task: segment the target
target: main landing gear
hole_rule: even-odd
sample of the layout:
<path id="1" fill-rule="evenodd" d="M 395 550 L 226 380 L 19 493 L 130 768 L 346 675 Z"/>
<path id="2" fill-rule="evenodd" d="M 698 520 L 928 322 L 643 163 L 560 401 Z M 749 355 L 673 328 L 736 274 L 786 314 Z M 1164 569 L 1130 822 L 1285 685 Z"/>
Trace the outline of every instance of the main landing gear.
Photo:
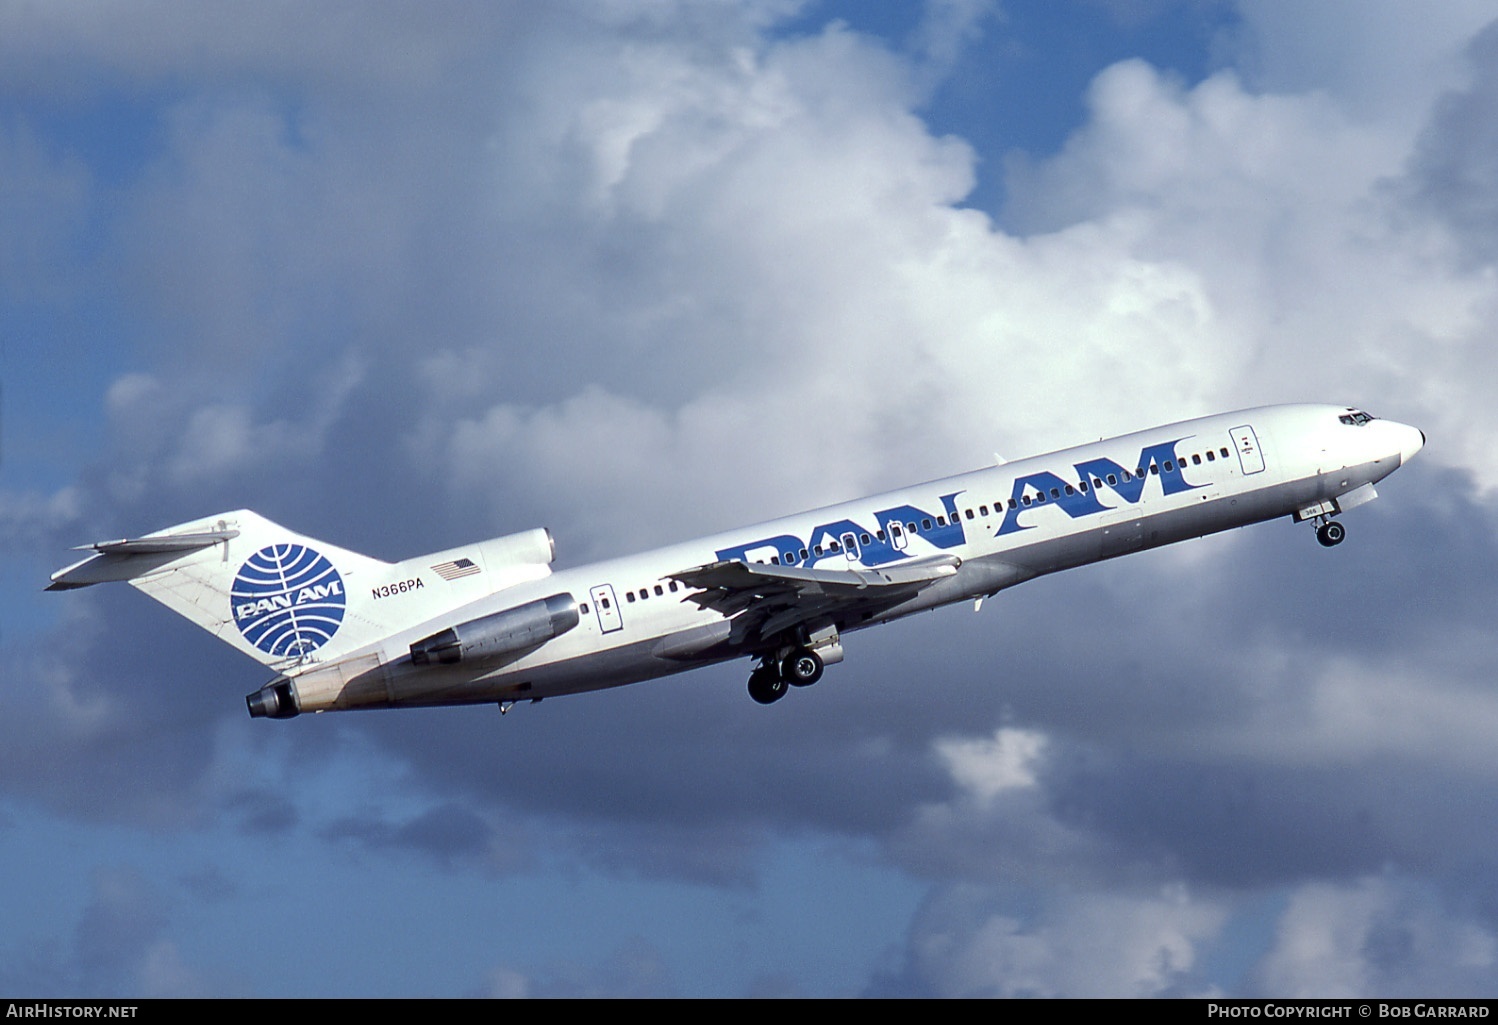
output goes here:
<path id="1" fill-rule="evenodd" d="M 773 657 L 767 657 L 751 675 L 748 682 L 748 690 L 752 699 L 761 704 L 770 704 L 784 696 L 790 686 L 808 686 L 817 682 L 822 676 L 824 669 L 823 658 L 809 648 L 794 649 L 788 656 L 777 660 Z"/>
<path id="2" fill-rule="evenodd" d="M 1319 543 L 1325 547 L 1332 547 L 1342 542 L 1346 536 L 1346 529 L 1340 522 L 1327 518 L 1322 521 L 1316 529 L 1316 535 Z"/>

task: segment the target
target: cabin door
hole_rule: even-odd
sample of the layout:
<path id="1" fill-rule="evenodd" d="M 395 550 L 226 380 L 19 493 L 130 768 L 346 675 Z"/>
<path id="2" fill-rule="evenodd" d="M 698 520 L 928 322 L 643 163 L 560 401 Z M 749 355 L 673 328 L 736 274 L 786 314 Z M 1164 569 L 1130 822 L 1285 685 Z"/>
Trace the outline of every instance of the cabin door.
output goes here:
<path id="1" fill-rule="evenodd" d="M 1244 475 L 1249 475 L 1261 472 L 1265 469 L 1265 462 L 1255 432 L 1251 426 L 1243 425 L 1232 429 L 1231 433 Z"/>
<path id="2" fill-rule="evenodd" d="M 603 584 L 590 588 L 589 594 L 594 606 L 601 632 L 608 633 L 622 629 L 622 620 L 620 610 L 611 585 Z"/>

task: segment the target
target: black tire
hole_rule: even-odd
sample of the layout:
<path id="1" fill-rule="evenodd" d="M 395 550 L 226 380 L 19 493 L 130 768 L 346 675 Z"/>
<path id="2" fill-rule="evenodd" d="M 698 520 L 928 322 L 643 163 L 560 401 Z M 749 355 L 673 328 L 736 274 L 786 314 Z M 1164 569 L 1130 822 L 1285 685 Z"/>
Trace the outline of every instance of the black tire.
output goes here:
<path id="1" fill-rule="evenodd" d="M 1331 547 L 1341 543 L 1346 537 L 1346 528 L 1337 521 L 1329 520 L 1317 528 L 1317 538 L 1320 544 L 1326 547 Z"/>
<path id="2" fill-rule="evenodd" d="M 799 649 L 781 663 L 781 677 L 791 684 L 799 687 L 812 685 L 821 679 L 824 669 L 824 664 L 820 656 L 810 649 Z"/>
<path id="3" fill-rule="evenodd" d="M 767 668 L 759 668 L 752 673 L 748 682 L 748 692 L 752 699 L 758 703 L 768 705 L 782 698 L 788 690 L 787 682 L 775 672 Z"/>

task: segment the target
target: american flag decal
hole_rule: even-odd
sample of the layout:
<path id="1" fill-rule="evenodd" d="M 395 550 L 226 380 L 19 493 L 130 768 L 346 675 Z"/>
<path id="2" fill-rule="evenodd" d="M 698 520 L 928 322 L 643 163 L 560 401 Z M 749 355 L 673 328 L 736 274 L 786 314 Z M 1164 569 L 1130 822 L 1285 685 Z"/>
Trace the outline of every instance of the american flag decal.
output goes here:
<path id="1" fill-rule="evenodd" d="M 439 564 L 432 567 L 443 579 L 450 581 L 479 573 L 481 569 L 473 561 L 467 558 L 461 558 L 456 560 Z"/>

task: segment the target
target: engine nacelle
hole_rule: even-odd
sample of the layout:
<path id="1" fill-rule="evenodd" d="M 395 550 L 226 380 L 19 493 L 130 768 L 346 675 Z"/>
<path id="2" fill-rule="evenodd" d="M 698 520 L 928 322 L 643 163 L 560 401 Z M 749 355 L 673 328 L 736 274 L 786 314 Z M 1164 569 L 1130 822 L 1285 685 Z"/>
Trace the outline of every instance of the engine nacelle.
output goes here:
<path id="1" fill-rule="evenodd" d="M 294 687 L 289 679 L 282 678 L 264 686 L 258 691 L 247 695 L 246 699 L 250 717 L 255 718 L 264 717 L 283 719 L 298 716 L 300 709 Z"/>
<path id="2" fill-rule="evenodd" d="M 557 594 L 451 627 L 412 644 L 410 649 L 412 662 L 417 665 L 446 664 L 487 659 L 537 646 L 576 627 L 581 620 L 577 603 L 570 594 Z"/>

